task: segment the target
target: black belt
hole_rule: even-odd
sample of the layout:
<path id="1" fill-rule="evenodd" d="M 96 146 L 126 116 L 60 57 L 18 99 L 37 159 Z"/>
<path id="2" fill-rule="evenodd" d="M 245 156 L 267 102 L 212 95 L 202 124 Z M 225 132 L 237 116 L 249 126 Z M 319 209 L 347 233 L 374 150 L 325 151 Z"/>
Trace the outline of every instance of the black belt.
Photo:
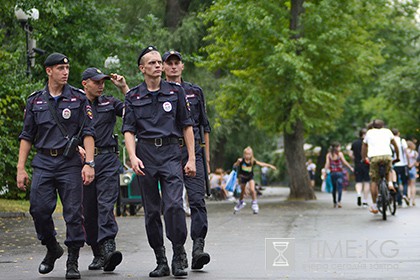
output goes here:
<path id="1" fill-rule="evenodd" d="M 114 146 L 111 146 L 107 147 L 95 147 L 94 152 L 94 154 L 95 156 L 100 154 L 117 153 L 118 153 L 118 149 Z"/>
<path id="2" fill-rule="evenodd" d="M 54 157 L 58 156 L 63 155 L 64 151 L 65 151 L 65 147 L 57 149 L 38 149 L 38 152 L 42 154 Z"/>
<path id="3" fill-rule="evenodd" d="M 141 138 L 139 139 L 139 143 L 150 144 L 154 145 L 157 147 L 164 146 L 162 145 L 177 144 L 183 147 L 184 143 L 184 139 L 182 138 L 168 137 L 164 137 L 166 138 Z"/>

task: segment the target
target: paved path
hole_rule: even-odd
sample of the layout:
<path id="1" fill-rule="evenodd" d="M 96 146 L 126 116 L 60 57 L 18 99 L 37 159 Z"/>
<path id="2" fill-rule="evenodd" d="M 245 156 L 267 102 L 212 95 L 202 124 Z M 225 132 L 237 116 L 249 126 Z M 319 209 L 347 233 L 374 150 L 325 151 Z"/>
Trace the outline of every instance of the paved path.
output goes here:
<path id="1" fill-rule="evenodd" d="M 211 255 L 211 263 L 202 271 L 189 271 L 187 279 L 388 279 L 419 279 L 418 269 L 420 265 L 420 206 L 399 208 L 396 215 L 383 222 L 379 215 L 371 215 L 367 210 L 356 206 L 356 194 L 350 191 L 343 194 L 343 209 L 332 209 L 331 195 L 317 192 L 317 201 L 287 201 L 288 188 L 267 188 L 260 200 L 260 214 L 252 215 L 249 200 L 246 207 L 239 214 L 233 215 L 233 203 L 227 202 L 208 201 L 209 225 L 210 229 L 206 241 L 206 249 Z M 38 275 L 37 268 L 45 253 L 44 247 L 36 240 L 31 217 L 16 218 L 0 218 L 0 279 L 64 279 L 66 256 L 59 259 L 54 270 L 49 275 Z M 124 255 L 123 262 L 113 274 L 86 270 L 91 260 L 90 247 L 82 248 L 79 265 L 83 279 L 148 279 L 148 273 L 156 266 L 153 253 L 148 244 L 145 234 L 143 214 L 135 216 L 117 217 L 120 230 L 117 240 L 117 245 Z M 56 215 L 56 224 L 60 244 L 64 238 L 64 224 L 60 215 Z M 172 258 L 169 241 L 165 238 L 168 258 Z M 186 246 L 187 252 L 190 258 L 192 242 L 188 239 Z M 172 275 L 162 279 L 173 279 Z M 274 249 L 273 242 L 277 242 Z"/>

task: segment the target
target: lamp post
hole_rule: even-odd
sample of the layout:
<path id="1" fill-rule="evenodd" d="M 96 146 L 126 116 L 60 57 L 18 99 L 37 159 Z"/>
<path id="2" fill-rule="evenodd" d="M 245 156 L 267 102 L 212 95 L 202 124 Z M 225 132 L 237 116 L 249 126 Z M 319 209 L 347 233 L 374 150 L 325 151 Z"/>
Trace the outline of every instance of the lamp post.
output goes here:
<path id="1" fill-rule="evenodd" d="M 31 67 L 34 67 L 35 63 L 35 53 L 44 54 L 45 52 L 44 50 L 36 48 L 36 39 L 31 38 L 32 32 L 32 27 L 29 23 L 29 19 L 38 20 L 39 16 L 39 12 L 36 8 L 32 8 L 32 9 L 25 12 L 20 8 L 15 8 L 15 13 L 16 17 L 20 23 L 25 32 L 26 36 L 26 50 L 27 48 L 26 57 L 26 62 L 27 66 L 26 73 L 29 77 L 31 74 Z"/>

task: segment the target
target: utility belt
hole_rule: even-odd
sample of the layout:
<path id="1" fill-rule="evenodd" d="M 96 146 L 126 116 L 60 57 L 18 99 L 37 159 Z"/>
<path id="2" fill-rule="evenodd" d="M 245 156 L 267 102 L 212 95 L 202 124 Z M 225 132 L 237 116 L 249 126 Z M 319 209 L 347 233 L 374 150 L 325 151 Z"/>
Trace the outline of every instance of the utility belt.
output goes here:
<path id="1" fill-rule="evenodd" d="M 138 140 L 139 142 L 140 143 L 153 145 L 157 147 L 164 146 L 164 145 L 177 144 L 181 146 L 184 146 L 184 140 L 181 136 L 181 138 L 175 137 L 166 137 L 162 138 L 141 138 Z"/>
<path id="2" fill-rule="evenodd" d="M 55 157 L 63 155 L 64 152 L 66 147 L 62 147 L 64 148 L 54 149 L 42 149 L 42 148 L 37 150 L 39 154 L 40 153 L 48 156 Z"/>
<path id="3" fill-rule="evenodd" d="M 94 156 L 96 156 L 100 154 L 105 154 L 114 153 L 118 154 L 119 152 L 118 148 L 114 146 L 110 146 L 106 147 L 95 147 L 94 150 Z"/>

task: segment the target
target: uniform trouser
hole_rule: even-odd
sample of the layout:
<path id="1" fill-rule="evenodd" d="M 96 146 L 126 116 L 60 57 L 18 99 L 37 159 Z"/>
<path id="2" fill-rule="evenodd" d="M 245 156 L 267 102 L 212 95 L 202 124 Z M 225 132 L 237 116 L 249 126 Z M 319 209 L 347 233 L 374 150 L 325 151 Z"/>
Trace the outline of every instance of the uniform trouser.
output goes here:
<path id="1" fill-rule="evenodd" d="M 82 209 L 82 190 L 83 184 L 81 175 L 82 163 L 78 155 L 69 160 L 61 156 L 53 157 L 41 154 L 37 154 L 32 162 L 33 170 L 33 175 L 30 196 L 30 212 L 33 218 L 38 238 L 45 246 L 56 234 L 52 215 L 56 207 L 58 191 L 63 207 L 63 215 L 66 225 L 66 234 L 65 245 L 82 247 L 84 244 L 84 235 Z"/>
<path id="2" fill-rule="evenodd" d="M 115 239 L 118 229 L 114 214 L 114 206 L 117 200 L 119 193 L 119 176 L 118 172 L 120 164 L 117 154 L 113 153 L 95 155 L 95 180 L 89 185 L 84 186 L 83 191 L 83 202 L 84 224 L 86 232 L 86 243 L 92 246 L 96 245 L 107 239 Z"/>
<path id="3" fill-rule="evenodd" d="M 205 202 L 205 176 L 204 169 L 205 163 L 203 162 L 202 149 L 199 144 L 195 144 L 196 168 L 196 177 L 189 177 L 184 174 L 184 181 L 188 196 L 189 205 L 191 210 L 191 227 L 190 234 L 193 241 L 197 238 L 205 238 L 207 233 L 208 227 L 208 223 L 206 207 Z M 188 155 L 187 148 L 184 146 L 182 149 L 183 163 L 184 167 L 188 160 Z"/>
<path id="4" fill-rule="evenodd" d="M 158 147 L 150 144 L 139 144 L 136 149 L 137 155 L 143 162 L 145 176 L 138 176 L 139 182 L 141 188 L 143 205 L 144 207 L 146 232 L 150 246 L 154 249 L 158 249 L 164 245 L 162 221 L 160 216 L 162 209 L 164 216 L 166 235 L 173 245 L 183 245 L 186 240 L 187 232 L 185 214 L 183 208 L 182 194 L 183 190 L 183 170 L 181 160 L 181 150 L 178 144 L 171 144 Z M 161 194 L 159 193 L 158 184 L 160 180 Z"/>

